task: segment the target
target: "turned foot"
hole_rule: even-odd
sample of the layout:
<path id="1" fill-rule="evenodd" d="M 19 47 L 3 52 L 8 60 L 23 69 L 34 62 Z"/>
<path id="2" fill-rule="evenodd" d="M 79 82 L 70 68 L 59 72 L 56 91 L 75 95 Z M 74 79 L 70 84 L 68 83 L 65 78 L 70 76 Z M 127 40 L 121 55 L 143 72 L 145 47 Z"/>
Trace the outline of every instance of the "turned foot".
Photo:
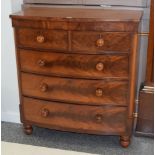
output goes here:
<path id="1" fill-rule="evenodd" d="M 122 147 L 127 148 L 129 146 L 130 142 L 130 137 L 128 136 L 120 136 L 120 143 Z"/>
<path id="2" fill-rule="evenodd" d="M 32 134 L 33 130 L 32 126 L 30 125 L 24 124 L 23 127 L 25 134 L 30 135 Z"/>

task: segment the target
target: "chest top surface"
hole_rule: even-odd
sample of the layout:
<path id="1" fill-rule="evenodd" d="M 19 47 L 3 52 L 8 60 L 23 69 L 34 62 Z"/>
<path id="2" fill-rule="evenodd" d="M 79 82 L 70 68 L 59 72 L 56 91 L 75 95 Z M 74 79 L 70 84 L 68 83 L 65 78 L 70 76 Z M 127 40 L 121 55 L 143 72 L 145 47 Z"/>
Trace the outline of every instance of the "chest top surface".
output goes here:
<path id="1" fill-rule="evenodd" d="M 18 19 L 22 18 L 23 19 L 32 19 L 37 20 L 44 19 L 62 21 L 95 21 L 125 21 L 129 22 L 130 21 L 139 22 L 141 18 L 142 14 L 142 11 L 128 10 L 124 10 L 100 9 L 93 9 L 87 8 L 89 9 L 79 8 L 49 8 L 41 7 L 35 8 L 31 7 L 33 8 L 28 8 L 16 13 L 11 15 L 12 18 Z"/>

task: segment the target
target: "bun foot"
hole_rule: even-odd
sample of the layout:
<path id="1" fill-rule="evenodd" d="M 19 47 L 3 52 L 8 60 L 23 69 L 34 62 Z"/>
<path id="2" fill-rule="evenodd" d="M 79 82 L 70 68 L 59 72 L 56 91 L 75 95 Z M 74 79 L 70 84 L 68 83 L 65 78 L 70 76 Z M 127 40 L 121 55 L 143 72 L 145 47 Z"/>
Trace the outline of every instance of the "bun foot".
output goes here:
<path id="1" fill-rule="evenodd" d="M 123 148 L 127 148 L 129 146 L 130 142 L 130 137 L 128 136 L 120 136 L 120 144 Z"/>
<path id="2" fill-rule="evenodd" d="M 30 135 L 32 134 L 33 130 L 32 126 L 30 125 L 24 124 L 23 126 L 24 132 L 25 134 Z"/>

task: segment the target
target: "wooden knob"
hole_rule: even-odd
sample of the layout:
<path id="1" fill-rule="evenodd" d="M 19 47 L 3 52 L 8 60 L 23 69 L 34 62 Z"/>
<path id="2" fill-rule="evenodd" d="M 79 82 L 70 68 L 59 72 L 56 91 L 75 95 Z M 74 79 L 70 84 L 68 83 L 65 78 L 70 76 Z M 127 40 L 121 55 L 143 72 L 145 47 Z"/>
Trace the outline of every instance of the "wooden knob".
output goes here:
<path id="1" fill-rule="evenodd" d="M 48 117 L 50 112 L 49 111 L 48 109 L 43 109 L 41 112 L 41 116 L 44 117 Z"/>
<path id="2" fill-rule="evenodd" d="M 44 36 L 40 35 L 39 37 L 38 35 L 36 39 L 38 43 L 43 43 L 45 40 Z"/>
<path id="3" fill-rule="evenodd" d="M 102 122 L 103 116 L 101 114 L 97 114 L 95 117 L 96 121 L 98 122 Z"/>
<path id="4" fill-rule="evenodd" d="M 46 61 L 44 60 L 38 60 L 37 64 L 41 67 L 45 66 L 46 65 Z"/>
<path id="5" fill-rule="evenodd" d="M 46 92 L 48 89 L 48 85 L 46 83 L 42 83 L 44 84 L 41 84 L 40 89 L 42 92 Z"/>
<path id="6" fill-rule="evenodd" d="M 99 89 L 96 90 L 96 96 L 101 97 L 103 94 L 103 90 L 99 88 Z"/>
<path id="7" fill-rule="evenodd" d="M 104 68 L 104 64 L 100 62 L 100 64 L 99 62 L 96 66 L 96 68 L 98 71 L 102 71 Z"/>
<path id="8" fill-rule="evenodd" d="M 96 41 L 96 45 L 99 47 L 102 47 L 104 44 L 104 40 L 101 38 Z"/>

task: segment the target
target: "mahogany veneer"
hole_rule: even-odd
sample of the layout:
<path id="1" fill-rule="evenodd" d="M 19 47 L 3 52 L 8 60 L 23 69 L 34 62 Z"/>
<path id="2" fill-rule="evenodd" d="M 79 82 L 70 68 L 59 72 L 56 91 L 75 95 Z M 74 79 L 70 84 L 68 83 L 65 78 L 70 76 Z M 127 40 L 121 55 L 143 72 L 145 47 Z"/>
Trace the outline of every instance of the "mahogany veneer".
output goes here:
<path id="1" fill-rule="evenodd" d="M 137 34 L 138 26 L 141 16 L 141 11 L 114 10 L 106 9 L 85 9 L 43 8 L 28 8 L 18 13 L 11 15 L 13 26 L 15 30 L 16 50 L 20 95 L 20 102 L 21 120 L 24 126 L 24 130 L 26 134 L 31 134 L 33 129 L 33 125 L 59 130 L 95 134 L 116 135 L 120 135 L 120 143 L 124 148 L 129 145 L 132 128 L 134 107 L 135 91 L 136 68 L 137 56 Z"/>

